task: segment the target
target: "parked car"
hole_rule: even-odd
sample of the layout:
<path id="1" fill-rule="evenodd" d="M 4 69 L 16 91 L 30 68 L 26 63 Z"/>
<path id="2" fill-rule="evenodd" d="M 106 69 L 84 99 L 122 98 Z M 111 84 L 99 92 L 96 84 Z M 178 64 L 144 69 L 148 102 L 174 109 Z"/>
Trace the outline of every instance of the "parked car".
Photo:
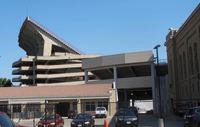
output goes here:
<path id="1" fill-rule="evenodd" d="M 117 112 L 115 118 L 116 116 L 116 120 L 115 124 L 116 122 L 116 127 L 138 127 L 138 118 L 134 111 L 132 109 L 126 108 L 122 108 L 124 109 L 121 109 Z"/>
<path id="2" fill-rule="evenodd" d="M 3 112 L 0 112 L 0 127 L 24 127 L 26 126 L 19 125 L 15 125 L 13 121 L 9 118 L 7 114 Z"/>
<path id="3" fill-rule="evenodd" d="M 56 114 L 57 115 L 53 114 L 49 114 L 51 115 L 44 115 L 40 120 L 38 123 L 38 127 L 56 127 L 54 126 L 59 127 L 63 127 L 64 125 L 64 121 L 62 117 L 60 115 Z M 56 119 L 55 117 L 56 115 Z"/>
<path id="4" fill-rule="evenodd" d="M 180 107 L 176 109 L 175 112 L 178 116 L 182 117 L 188 112 L 188 108 L 184 107 Z"/>
<path id="5" fill-rule="evenodd" d="M 200 107 L 198 107 L 195 112 L 194 116 L 194 120 L 195 120 L 197 124 L 198 122 L 198 127 L 200 127 Z"/>
<path id="6" fill-rule="evenodd" d="M 69 110 L 68 113 L 68 118 L 73 118 L 71 119 L 75 118 L 76 114 L 77 116 L 77 111 L 75 110 Z"/>
<path id="7" fill-rule="evenodd" d="M 105 107 L 97 107 L 95 111 L 95 117 L 98 118 L 102 118 L 100 117 L 105 118 L 107 117 L 107 111 Z"/>
<path id="8" fill-rule="evenodd" d="M 77 114 L 75 118 L 73 119 L 71 123 L 71 127 L 94 127 L 95 126 L 95 122 L 94 117 L 89 114 L 85 113 L 79 113 L 81 114 Z"/>
<path id="9" fill-rule="evenodd" d="M 133 111 L 136 115 L 138 118 L 138 108 L 133 106 L 134 107 L 129 107 L 129 109 Z"/>
<path id="10" fill-rule="evenodd" d="M 184 124 L 187 125 L 195 125 L 200 124 L 200 107 L 196 107 L 188 109 L 187 113 L 184 115 Z"/>

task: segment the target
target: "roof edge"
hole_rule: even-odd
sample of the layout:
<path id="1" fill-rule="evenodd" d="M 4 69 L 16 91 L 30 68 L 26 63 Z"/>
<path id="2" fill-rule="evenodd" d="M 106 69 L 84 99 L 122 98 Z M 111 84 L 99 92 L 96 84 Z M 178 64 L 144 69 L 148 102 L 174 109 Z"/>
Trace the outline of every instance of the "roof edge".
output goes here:
<path id="1" fill-rule="evenodd" d="M 192 18 L 197 12 L 199 9 L 200 11 L 200 2 L 197 6 L 192 12 L 189 16 L 190 17 L 187 17 L 186 21 L 182 24 L 184 25 L 180 25 L 182 26 L 177 30 L 175 36 L 174 34 L 175 37 L 178 36 L 181 31 L 182 31 Z"/>
<path id="2" fill-rule="evenodd" d="M 49 35 L 53 38 L 57 40 L 59 43 L 60 41 L 60 44 L 65 46 L 67 47 L 75 53 L 80 54 L 85 54 L 83 53 L 79 50 L 73 46 L 68 42 L 65 41 L 61 38 L 56 35 L 52 32 L 48 30 L 48 29 L 41 25 L 30 17 L 31 16 L 27 16 L 25 20 L 22 25 L 22 26 L 20 30 L 19 37 L 18 41 L 20 41 L 20 37 L 23 30 L 25 26 L 28 22 L 32 23 L 33 25 L 40 29 L 44 32 Z"/>

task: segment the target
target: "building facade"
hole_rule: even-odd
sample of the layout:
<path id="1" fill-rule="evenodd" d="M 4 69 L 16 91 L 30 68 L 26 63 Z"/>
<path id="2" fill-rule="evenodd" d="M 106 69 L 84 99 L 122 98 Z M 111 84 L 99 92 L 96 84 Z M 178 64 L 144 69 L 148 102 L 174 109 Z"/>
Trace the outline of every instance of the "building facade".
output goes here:
<path id="1" fill-rule="evenodd" d="M 200 106 L 200 74 L 199 72 L 200 66 L 200 16 L 200 5 L 197 6 L 197 7 L 187 19 L 183 25 L 177 30 L 172 28 L 166 38 L 166 43 L 165 43 L 167 50 L 168 65 L 169 79 L 170 93 L 171 97 L 171 102 L 174 107 L 174 108 L 183 107 L 189 107 Z"/>

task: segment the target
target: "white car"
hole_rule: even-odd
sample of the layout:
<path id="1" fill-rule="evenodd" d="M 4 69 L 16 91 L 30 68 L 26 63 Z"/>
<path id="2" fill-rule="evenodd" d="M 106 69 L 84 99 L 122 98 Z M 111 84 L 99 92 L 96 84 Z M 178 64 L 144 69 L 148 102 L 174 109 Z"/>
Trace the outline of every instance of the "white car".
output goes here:
<path id="1" fill-rule="evenodd" d="M 95 117 L 98 118 L 102 118 L 100 117 L 105 118 L 107 117 L 107 111 L 105 107 L 97 107 L 95 111 Z"/>

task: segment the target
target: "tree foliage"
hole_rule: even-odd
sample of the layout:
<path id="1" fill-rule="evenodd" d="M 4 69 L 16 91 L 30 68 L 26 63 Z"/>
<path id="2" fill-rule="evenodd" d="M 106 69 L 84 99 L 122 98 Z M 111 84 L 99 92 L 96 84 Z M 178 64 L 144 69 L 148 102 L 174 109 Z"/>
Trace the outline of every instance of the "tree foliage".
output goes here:
<path id="1" fill-rule="evenodd" d="M 12 83 L 10 79 L 2 78 L 0 78 L 0 87 L 11 87 L 12 85 Z"/>

